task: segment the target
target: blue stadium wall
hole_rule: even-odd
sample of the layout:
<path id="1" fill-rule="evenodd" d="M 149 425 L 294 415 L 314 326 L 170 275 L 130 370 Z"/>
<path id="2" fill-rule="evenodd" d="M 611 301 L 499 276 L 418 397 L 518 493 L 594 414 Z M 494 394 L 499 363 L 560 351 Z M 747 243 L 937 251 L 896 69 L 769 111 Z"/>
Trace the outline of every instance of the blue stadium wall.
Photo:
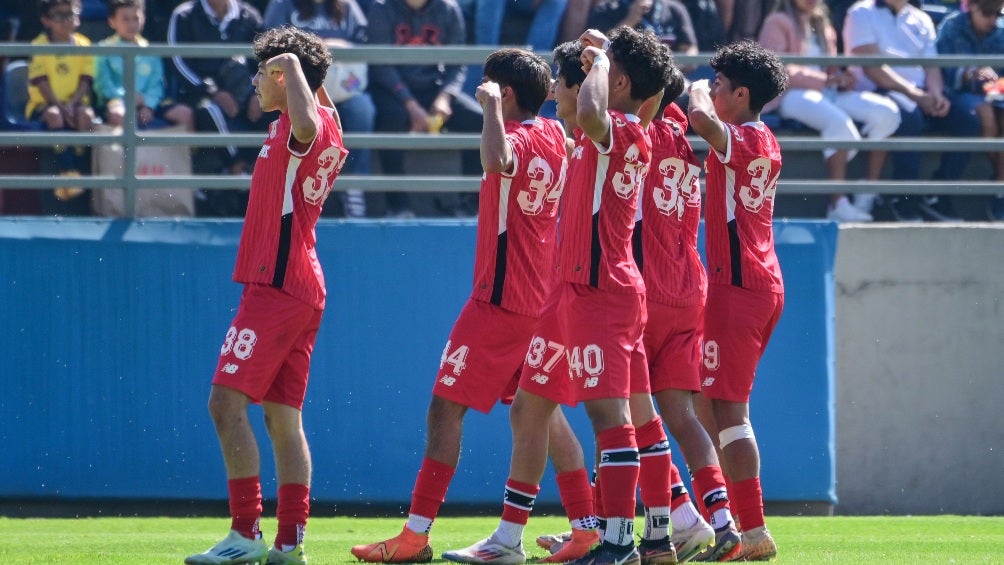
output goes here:
<path id="1" fill-rule="evenodd" d="M 224 470 L 206 404 L 208 388 L 222 340 L 235 312 L 241 288 L 230 280 L 241 224 L 236 221 L 123 221 L 9 218 L 0 220 L 0 416 L 0 498 L 60 498 L 225 499 Z M 446 337 L 470 290 L 475 231 L 472 221 L 424 221 L 411 223 L 322 221 L 318 228 L 319 253 L 328 280 L 329 300 L 315 351 L 304 418 L 315 467 L 313 495 L 317 500 L 349 504 L 406 504 L 423 451 L 426 406 Z M 768 501 L 835 501 L 833 267 L 838 229 L 831 222 L 779 222 L 775 228 L 787 291 L 784 314 L 759 369 L 752 407 L 763 460 L 763 490 Z M 494 503 L 501 498 L 510 452 L 507 410 L 498 406 L 488 415 L 472 412 L 467 419 L 461 464 L 449 494 L 450 503 Z M 265 494 L 274 494 L 274 472 L 267 443 L 262 445 Z M 568 413 L 590 452 L 590 428 L 581 408 Z M 540 501 L 557 502 L 557 495 L 548 470 Z M 257 435 L 267 442 L 257 406 L 253 409 Z"/>

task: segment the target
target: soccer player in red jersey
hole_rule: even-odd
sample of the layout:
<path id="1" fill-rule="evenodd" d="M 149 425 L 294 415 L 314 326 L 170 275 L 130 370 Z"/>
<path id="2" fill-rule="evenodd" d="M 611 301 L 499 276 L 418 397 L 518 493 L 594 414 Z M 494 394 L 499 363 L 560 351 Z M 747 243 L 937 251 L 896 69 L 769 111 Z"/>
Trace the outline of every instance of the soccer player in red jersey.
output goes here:
<path id="1" fill-rule="evenodd" d="M 575 133 L 558 233 L 558 283 L 548 300 L 529 349 L 512 409 L 513 452 L 501 522 L 492 536 L 467 548 L 442 554 L 445 559 L 468 563 L 502 562 L 485 558 L 518 545 L 546 465 L 548 446 L 547 424 L 559 403 L 573 406 L 582 401 L 593 424 L 599 451 L 598 474 L 607 521 L 602 543 L 575 563 L 640 563 L 633 539 L 635 500 L 639 471 L 639 455 L 628 402 L 632 378 L 648 379 L 641 337 L 645 321 L 644 283 L 632 256 L 631 242 L 639 191 L 651 157 L 651 143 L 636 114 L 643 103 L 666 86 L 672 64 L 670 53 L 653 34 L 621 26 L 612 32 L 608 42 L 596 40 L 603 35 L 590 29 L 579 39 L 585 46 L 581 59 L 586 75 L 581 85 L 570 87 L 560 75 L 554 86 L 558 114 Z M 552 374 L 552 362 L 563 357 L 567 360 L 568 375 Z"/>
<path id="2" fill-rule="evenodd" d="M 454 325 L 443 352 L 428 412 L 428 434 L 424 458 L 416 479 L 407 522 L 399 535 L 386 541 L 354 546 L 351 551 L 356 558 L 370 562 L 429 562 L 433 556 L 428 534 L 443 502 L 459 460 L 463 420 L 469 408 L 488 413 L 499 399 L 511 404 L 522 364 L 545 298 L 552 285 L 557 212 L 567 170 L 565 134 L 558 122 L 535 115 L 548 95 L 551 82 L 550 69 L 545 60 L 524 49 L 501 49 L 489 55 L 484 66 L 485 79 L 475 94 L 485 110 L 480 153 L 485 174 L 480 191 L 473 292 Z M 559 411 L 552 420 L 551 435 L 557 439 L 552 457 L 560 479 L 571 480 L 588 494 L 589 486 L 580 445 Z M 508 557 L 526 560 L 521 548 Z"/>
<path id="3" fill-rule="evenodd" d="M 253 46 L 259 69 L 252 82 L 263 110 L 282 112 L 271 125 L 254 167 L 248 205 L 233 277 L 244 288 L 239 307 L 222 347 L 208 402 L 226 465 L 232 522 L 230 535 L 206 552 L 186 558 L 187 564 L 305 563 L 302 540 L 309 512 L 310 456 L 302 425 L 301 413 L 307 384 L 310 359 L 325 303 L 325 283 L 315 249 L 315 227 L 323 204 L 346 158 L 339 118 L 321 85 L 332 60 L 328 49 L 318 36 L 292 27 L 280 27 L 256 36 Z M 263 405 L 267 429 L 273 445 L 278 483 L 278 530 L 273 547 L 267 547 L 258 528 L 261 513 L 260 460 L 258 447 L 246 412 L 251 402 Z"/>
<path id="4" fill-rule="evenodd" d="M 765 525 L 758 448 L 750 419 L 749 401 L 757 366 L 782 311 L 784 291 L 780 266 L 775 251 L 772 226 L 774 197 L 781 166 L 781 151 L 776 138 L 760 119 L 761 108 L 787 88 L 787 76 L 778 56 L 751 41 L 740 41 L 721 47 L 709 61 L 716 74 L 712 84 L 699 80 L 690 87 L 689 119 L 695 132 L 708 141 L 711 149 L 705 163 L 707 178 L 705 218 L 709 288 L 705 319 L 701 392 L 710 400 L 710 414 L 701 417 L 712 437 L 717 436 L 732 503 L 742 534 L 742 547 L 737 560 L 768 560 L 776 555 L 776 546 Z"/>

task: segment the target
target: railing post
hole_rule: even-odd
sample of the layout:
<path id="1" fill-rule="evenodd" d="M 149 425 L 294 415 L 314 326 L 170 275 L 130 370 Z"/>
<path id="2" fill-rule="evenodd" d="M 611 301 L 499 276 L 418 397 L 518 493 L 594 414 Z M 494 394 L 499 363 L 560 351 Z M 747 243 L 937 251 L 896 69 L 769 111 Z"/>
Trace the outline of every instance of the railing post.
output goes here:
<path id="1" fill-rule="evenodd" d="M 141 52 L 137 50 L 131 50 L 123 56 L 123 74 L 125 105 L 125 113 L 122 131 L 123 164 L 122 175 L 122 185 L 124 192 L 125 216 L 133 219 L 136 215 L 137 185 L 136 173 L 137 151 L 137 126 L 138 122 L 135 102 L 136 96 L 136 56 Z"/>

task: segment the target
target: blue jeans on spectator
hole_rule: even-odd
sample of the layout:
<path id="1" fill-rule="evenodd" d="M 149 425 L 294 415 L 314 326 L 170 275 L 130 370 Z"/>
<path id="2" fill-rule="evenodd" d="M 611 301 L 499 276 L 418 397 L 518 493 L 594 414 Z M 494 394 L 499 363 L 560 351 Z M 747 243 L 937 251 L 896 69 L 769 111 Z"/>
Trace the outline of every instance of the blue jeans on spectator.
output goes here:
<path id="1" fill-rule="evenodd" d="M 538 7 L 535 0 L 476 0 L 474 42 L 479 45 L 499 45 L 502 27 L 504 23 L 506 10 L 516 10 L 523 14 L 535 14 L 524 42 L 550 62 L 550 53 L 554 48 L 558 31 L 569 0 L 541 0 Z M 463 92 L 473 96 L 483 76 L 483 65 L 469 64 Z"/>
<path id="2" fill-rule="evenodd" d="M 983 94 L 967 93 L 958 93 L 950 96 L 951 108 L 949 114 L 944 118 L 938 120 L 937 126 L 953 137 L 967 137 L 978 138 L 981 134 L 981 127 L 979 117 L 976 113 L 976 108 L 986 102 Z M 934 177 L 941 180 L 954 180 L 962 178 L 966 167 L 970 159 L 971 152 L 944 152 L 942 156 L 940 167 Z"/>
<path id="3" fill-rule="evenodd" d="M 367 92 L 362 92 L 335 105 L 345 133 L 372 133 L 374 130 L 376 111 L 372 98 Z M 341 174 L 362 175 L 369 175 L 371 171 L 371 151 L 367 149 L 352 149 L 342 169 Z M 339 187 L 342 192 L 342 201 L 345 215 L 351 217 L 364 217 L 366 212 L 365 196 L 362 191 Z M 323 216 L 331 216 L 337 208 L 333 206 L 325 206 Z"/>

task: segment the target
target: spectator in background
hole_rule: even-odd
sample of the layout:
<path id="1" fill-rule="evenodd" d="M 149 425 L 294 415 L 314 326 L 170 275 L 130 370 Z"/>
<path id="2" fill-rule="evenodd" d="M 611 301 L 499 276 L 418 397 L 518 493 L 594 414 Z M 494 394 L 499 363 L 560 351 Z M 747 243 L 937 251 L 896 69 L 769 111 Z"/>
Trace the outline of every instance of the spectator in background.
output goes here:
<path id="1" fill-rule="evenodd" d="M 25 109 L 26 117 L 39 122 L 49 131 L 91 131 L 96 116 L 91 105 L 91 92 L 95 68 L 95 57 L 87 55 L 39 54 L 33 56 L 29 62 L 28 87 L 28 101 Z M 82 7 L 79 0 L 40 0 L 38 6 L 44 32 L 31 41 L 32 45 L 67 44 L 89 47 L 90 39 L 76 32 Z M 89 192 L 77 187 L 58 187 L 51 194 L 45 193 L 40 197 L 43 214 L 90 215 Z M 78 177 L 90 170 L 88 154 L 84 146 L 56 146 L 55 151 L 59 176 Z"/>
<path id="2" fill-rule="evenodd" d="M 196 109 L 195 130 L 225 134 L 238 131 L 258 131 L 264 126 L 263 113 L 250 83 L 254 72 L 245 57 L 217 58 L 172 57 L 179 79 L 179 95 L 182 101 Z M 240 0 L 187 0 L 176 7 L 171 16 L 166 41 L 171 44 L 216 44 L 223 43 L 249 45 L 262 28 L 261 14 L 250 5 Z M 196 172 L 249 175 L 258 149 L 230 146 L 223 150 L 197 151 L 193 166 Z M 197 202 L 197 216 L 241 216 L 247 207 L 247 190 L 211 190 L 203 192 Z"/>
<path id="3" fill-rule="evenodd" d="M 698 43 L 690 17 L 684 5 L 676 0 L 601 0 L 591 11 L 588 22 L 588 27 L 598 29 L 606 33 L 621 25 L 652 32 L 676 54 L 696 54 L 698 50 Z"/>
<path id="4" fill-rule="evenodd" d="M 362 44 L 368 42 L 368 22 L 365 14 L 355 0 L 271 0 L 264 14 L 264 28 L 269 29 L 288 24 L 313 32 L 326 41 L 330 47 L 349 47 L 353 44 Z M 342 123 L 343 131 L 351 133 L 369 133 L 373 131 L 376 111 L 372 99 L 364 89 L 364 83 L 367 78 L 364 72 L 354 78 L 357 88 L 339 88 L 340 96 L 328 88 Z M 354 189 L 348 189 L 340 193 L 345 217 L 364 218 L 366 214 L 366 202 L 364 192 Z M 370 158 L 372 153 L 367 149 L 352 149 L 342 170 L 342 174 L 367 175 L 371 172 Z M 337 207 L 328 205 L 323 210 L 321 215 L 330 217 L 336 214 Z M 340 71 L 341 65 L 337 63 L 331 67 L 329 78 L 338 79 L 333 74 Z M 365 69 L 365 65 L 358 65 L 358 69 Z"/>
<path id="5" fill-rule="evenodd" d="M 1004 72 L 1004 68 L 970 66 L 942 68 L 948 97 L 952 105 L 948 120 L 948 131 L 957 136 L 978 136 L 986 138 L 999 138 L 1004 134 L 1004 97 L 997 82 Z M 1001 17 L 1004 0 L 970 0 L 966 11 L 955 11 L 943 19 L 937 31 L 937 49 L 940 54 L 955 55 L 971 54 L 976 55 L 1004 55 L 1004 21 Z M 995 221 L 1004 221 L 1004 194 L 998 194 L 988 202 L 988 217 Z M 989 154 L 995 180 L 1004 182 L 1004 152 L 997 151 Z M 988 99 L 987 89 L 992 93 Z"/>
<path id="6" fill-rule="evenodd" d="M 781 117 L 798 121 L 818 131 L 824 139 L 859 140 L 862 132 L 870 139 L 885 139 L 895 132 L 900 123 L 898 106 L 889 98 L 876 93 L 853 90 L 857 79 L 836 65 L 822 69 L 818 66 L 792 63 L 785 66 L 789 77 L 789 87 L 777 101 L 768 105 L 768 111 L 776 107 Z M 822 0 L 781 0 L 777 10 L 766 19 L 759 35 L 759 43 L 778 54 L 811 55 L 836 55 L 836 35 Z M 870 213 L 853 206 L 845 194 L 833 194 L 827 213 L 827 218 L 839 221 L 867 222 L 872 220 Z M 828 177 L 832 180 L 846 180 L 847 161 L 855 156 L 855 151 L 844 149 L 826 149 L 824 153 Z M 867 179 L 877 180 L 881 173 L 881 161 L 878 168 L 867 170 Z M 855 122 L 862 124 L 860 134 Z"/>
<path id="7" fill-rule="evenodd" d="M 480 132 L 483 120 L 480 103 L 462 92 L 466 71 L 465 66 L 453 64 L 404 64 L 400 65 L 370 65 L 369 70 L 369 91 L 377 110 L 375 131 L 398 132 L 437 133 L 441 127 L 452 132 Z M 370 43 L 399 45 L 463 45 L 465 36 L 463 16 L 455 0 L 375 0 L 368 15 Z M 387 215 L 393 217 L 414 217 L 408 194 L 404 192 L 388 192 L 387 197 Z M 401 176 L 404 172 L 403 152 L 399 150 L 381 150 L 379 154 L 382 173 Z M 477 211 L 476 196 L 469 200 L 462 199 L 452 204 L 439 203 L 444 212 L 456 215 L 473 215 Z M 464 175 L 481 176 L 482 170 L 478 150 L 462 151 L 462 171 Z"/>
<path id="8" fill-rule="evenodd" d="M 726 36 L 726 28 L 716 0 L 681 0 L 689 13 L 697 39 L 699 51 L 704 52 L 712 52 L 725 43 Z M 707 76 L 714 76 L 712 72 Z"/>
<path id="9" fill-rule="evenodd" d="M 905 0 L 859 0 L 848 10 L 843 29 L 845 52 L 851 55 L 880 55 L 888 57 L 936 57 L 934 25 L 928 15 Z M 934 120 L 947 116 L 951 105 L 943 92 L 944 84 L 940 68 L 915 65 L 882 65 L 854 68 L 859 89 L 887 94 L 900 107 L 901 123 L 896 136 L 918 136 L 932 126 Z M 949 197 L 931 197 L 904 196 L 884 199 L 892 218 L 898 221 L 920 221 L 925 218 L 935 221 L 958 220 Z M 892 156 L 894 180 L 917 180 L 920 176 L 922 154 L 914 151 L 895 151 Z M 942 160 L 942 170 L 953 170 L 952 154 L 944 154 Z M 862 195 L 861 206 L 867 210 L 866 195 Z M 883 158 L 885 152 L 877 152 L 876 159 Z"/>
<path id="10" fill-rule="evenodd" d="M 530 46 L 534 51 L 549 51 L 554 47 L 560 25 L 568 4 L 568 0 L 511 0 L 507 1 L 489 0 L 476 0 L 475 9 L 475 43 L 481 45 L 498 45 L 503 35 L 503 30 L 514 15 L 532 16 L 530 24 L 523 43 Z"/>
<path id="11" fill-rule="evenodd" d="M 587 23 L 589 15 L 593 7 L 597 4 L 599 0 L 568 0 L 564 16 L 561 20 L 558 35 L 556 39 L 556 44 L 577 40 L 587 28 Z"/>
<path id="12" fill-rule="evenodd" d="M 155 127 L 171 124 L 181 126 L 188 131 L 194 130 L 192 107 L 178 103 L 165 91 L 165 79 L 163 61 L 159 56 L 137 55 L 135 59 L 136 97 L 134 101 L 137 124 L 140 128 Z M 123 79 L 124 58 L 103 56 L 97 58 L 97 73 L 94 90 L 107 125 L 117 127 L 123 126 L 126 107 L 124 100 L 125 90 Z M 108 25 L 115 31 L 113 35 L 101 41 L 100 45 L 117 45 L 130 44 L 147 47 L 148 41 L 141 35 L 145 24 L 145 0 L 108 0 Z"/>
<path id="13" fill-rule="evenodd" d="M 729 42 L 745 39 L 756 39 L 767 16 L 774 12 L 780 0 L 718 0 L 719 10 L 723 18 L 723 24 L 727 32 Z"/>

